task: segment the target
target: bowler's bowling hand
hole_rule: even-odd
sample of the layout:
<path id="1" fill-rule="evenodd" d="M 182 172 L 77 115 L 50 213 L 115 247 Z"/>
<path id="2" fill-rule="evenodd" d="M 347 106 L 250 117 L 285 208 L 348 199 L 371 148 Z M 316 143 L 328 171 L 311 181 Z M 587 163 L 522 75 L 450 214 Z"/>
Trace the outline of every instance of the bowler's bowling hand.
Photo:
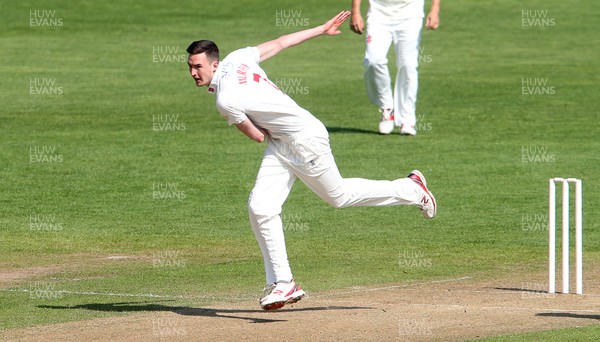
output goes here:
<path id="1" fill-rule="evenodd" d="M 350 11 L 342 11 L 337 15 L 333 18 L 326 22 L 323 26 L 323 34 L 328 35 L 337 35 L 341 33 L 343 33 L 338 29 L 340 25 L 341 26 L 350 15 Z"/>

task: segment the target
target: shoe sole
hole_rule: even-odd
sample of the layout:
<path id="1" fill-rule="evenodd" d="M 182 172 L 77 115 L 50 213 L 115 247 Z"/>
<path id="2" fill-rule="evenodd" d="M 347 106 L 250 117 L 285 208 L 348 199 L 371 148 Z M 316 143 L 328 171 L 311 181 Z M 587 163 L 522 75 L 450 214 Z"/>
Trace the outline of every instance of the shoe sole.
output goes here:
<path id="1" fill-rule="evenodd" d="M 428 189 L 426 184 L 426 180 L 422 173 L 418 170 L 414 170 L 408 175 L 415 175 L 420 180 L 418 181 L 412 180 L 421 187 L 431 199 L 433 203 L 433 207 L 434 209 L 433 214 L 430 218 L 426 215 L 425 211 L 422 211 L 423 216 L 427 219 L 431 219 L 435 217 L 437 214 L 437 203 L 434 196 L 433 195 Z"/>
<path id="2" fill-rule="evenodd" d="M 294 292 L 287 300 L 270 303 L 265 305 L 261 305 L 261 308 L 266 311 L 272 311 L 280 309 L 286 305 L 295 303 L 301 300 L 306 294 L 303 290 L 299 290 L 299 291 Z"/>

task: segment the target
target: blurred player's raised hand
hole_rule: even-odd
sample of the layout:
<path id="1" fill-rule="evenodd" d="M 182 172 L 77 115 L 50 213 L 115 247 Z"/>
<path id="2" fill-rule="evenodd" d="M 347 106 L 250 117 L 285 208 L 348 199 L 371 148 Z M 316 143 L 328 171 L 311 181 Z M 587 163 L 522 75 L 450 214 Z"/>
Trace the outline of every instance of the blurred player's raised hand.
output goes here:
<path id="1" fill-rule="evenodd" d="M 425 25 L 428 30 L 436 30 L 439 26 L 439 16 L 437 12 L 432 11 L 432 12 L 429 13 L 426 18 L 426 23 Z"/>
<path id="2" fill-rule="evenodd" d="M 333 18 L 326 22 L 323 26 L 323 34 L 330 35 L 336 35 L 341 33 L 342 32 L 338 29 L 345 21 L 350 15 L 350 11 L 342 11 L 337 15 Z"/>
<path id="3" fill-rule="evenodd" d="M 362 34 L 363 33 L 364 25 L 363 19 L 359 11 L 352 14 L 352 15 L 350 23 L 350 27 L 352 31 L 358 34 Z"/>

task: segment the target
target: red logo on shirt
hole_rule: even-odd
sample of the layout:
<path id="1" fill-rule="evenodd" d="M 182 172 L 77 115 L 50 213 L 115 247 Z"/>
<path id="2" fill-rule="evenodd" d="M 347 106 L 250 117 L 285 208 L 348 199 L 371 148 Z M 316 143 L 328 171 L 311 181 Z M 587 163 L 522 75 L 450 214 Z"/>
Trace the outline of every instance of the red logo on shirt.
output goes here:
<path id="1" fill-rule="evenodd" d="M 276 90 L 281 91 L 277 86 L 277 85 L 272 82 L 266 78 L 256 73 L 254 73 L 253 76 L 253 80 L 258 83 L 259 83 L 261 79 L 276 89 Z"/>
<path id="2" fill-rule="evenodd" d="M 366 41 L 368 43 L 370 43 L 372 40 L 372 36 L 370 35 L 368 35 Z"/>
<path id="3" fill-rule="evenodd" d="M 249 68 L 249 66 L 245 64 L 241 64 L 238 68 L 237 73 L 238 84 L 246 84 L 247 82 L 247 72 Z"/>

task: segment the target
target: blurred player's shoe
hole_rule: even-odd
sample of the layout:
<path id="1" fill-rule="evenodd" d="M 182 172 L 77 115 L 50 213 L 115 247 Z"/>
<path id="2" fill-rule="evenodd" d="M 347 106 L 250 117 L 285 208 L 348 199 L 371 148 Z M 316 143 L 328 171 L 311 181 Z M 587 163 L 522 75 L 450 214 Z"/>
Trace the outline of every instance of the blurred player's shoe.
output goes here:
<path id="1" fill-rule="evenodd" d="M 402 124 L 400 127 L 400 135 L 407 135 L 414 136 L 418 133 L 417 132 L 414 126 L 410 126 L 405 124 Z"/>
<path id="2" fill-rule="evenodd" d="M 382 134 L 391 134 L 395 126 L 394 121 L 394 114 L 393 109 L 388 109 L 381 108 L 379 111 L 381 115 L 381 119 L 379 123 L 379 132 Z"/>
<path id="3" fill-rule="evenodd" d="M 436 216 L 437 209 L 437 205 L 433 194 L 427 189 L 426 182 L 425 178 L 420 171 L 414 170 L 407 176 L 412 180 L 421 188 L 422 192 L 420 196 L 419 203 L 417 204 L 423 216 L 428 219 L 431 219 Z"/>
<path id="4" fill-rule="evenodd" d="M 261 308 L 268 311 L 280 309 L 285 305 L 297 302 L 305 296 L 305 293 L 293 279 L 291 282 L 283 282 L 268 284 L 263 291 L 263 295 L 260 301 Z"/>

